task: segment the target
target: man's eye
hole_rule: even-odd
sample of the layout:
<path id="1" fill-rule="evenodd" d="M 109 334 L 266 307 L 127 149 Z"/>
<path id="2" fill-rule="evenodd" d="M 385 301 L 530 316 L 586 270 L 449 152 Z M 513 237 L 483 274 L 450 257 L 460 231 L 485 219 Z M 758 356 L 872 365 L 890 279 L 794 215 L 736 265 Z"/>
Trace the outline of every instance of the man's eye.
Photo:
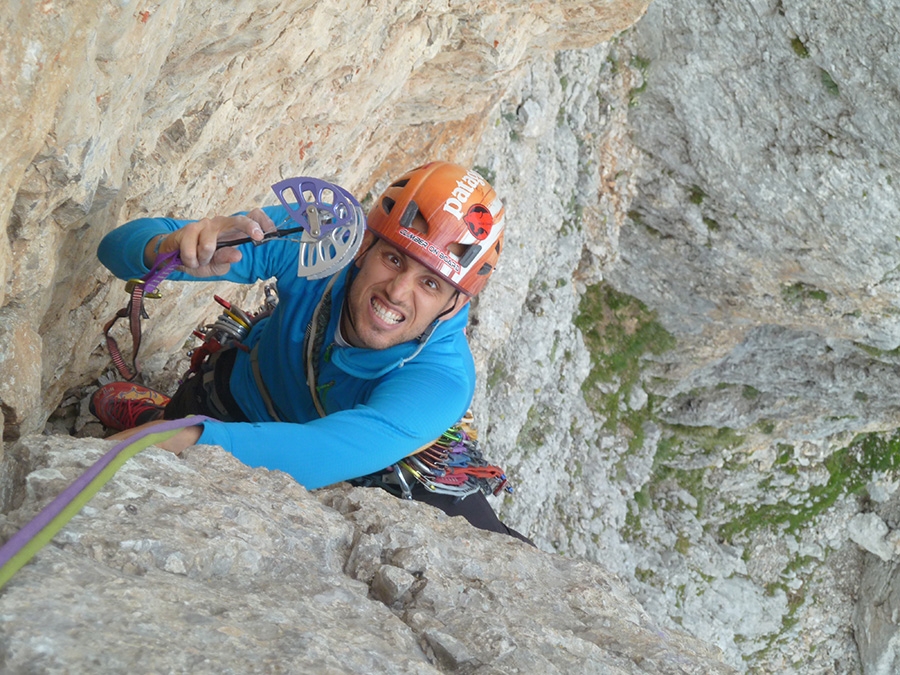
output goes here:
<path id="1" fill-rule="evenodd" d="M 426 279 L 425 284 L 429 289 L 434 290 L 439 290 L 439 285 L 437 281 L 433 279 Z"/>

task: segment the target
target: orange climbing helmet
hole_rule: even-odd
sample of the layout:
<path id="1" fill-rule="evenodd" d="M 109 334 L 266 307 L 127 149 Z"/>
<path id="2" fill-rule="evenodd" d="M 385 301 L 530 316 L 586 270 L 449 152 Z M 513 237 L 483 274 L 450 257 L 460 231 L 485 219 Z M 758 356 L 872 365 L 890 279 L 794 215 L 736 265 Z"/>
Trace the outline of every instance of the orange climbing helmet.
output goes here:
<path id="1" fill-rule="evenodd" d="M 434 271 L 467 296 L 474 296 L 482 289 L 495 268 L 502 248 L 504 235 L 504 207 L 490 184 L 475 171 L 448 162 L 433 162 L 411 170 L 389 186 L 373 205 L 368 216 L 368 228 L 376 235 Z M 412 228 L 416 215 L 421 215 L 426 224 L 425 232 Z"/>

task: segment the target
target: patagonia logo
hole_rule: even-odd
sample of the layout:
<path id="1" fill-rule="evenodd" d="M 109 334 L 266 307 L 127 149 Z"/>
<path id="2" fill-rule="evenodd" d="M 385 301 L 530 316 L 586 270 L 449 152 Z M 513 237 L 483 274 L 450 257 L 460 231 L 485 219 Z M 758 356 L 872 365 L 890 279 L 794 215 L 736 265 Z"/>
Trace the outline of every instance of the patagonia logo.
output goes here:
<path id="1" fill-rule="evenodd" d="M 469 170 L 466 175 L 459 179 L 449 198 L 444 203 L 443 210 L 461 219 L 464 217 L 463 208 L 477 186 L 487 186 L 487 182 L 475 171 Z"/>
<path id="2" fill-rule="evenodd" d="M 493 217 L 489 210 L 483 205 L 479 203 L 471 206 L 463 219 L 472 235 L 479 240 L 483 240 L 489 236 L 494 223 Z"/>

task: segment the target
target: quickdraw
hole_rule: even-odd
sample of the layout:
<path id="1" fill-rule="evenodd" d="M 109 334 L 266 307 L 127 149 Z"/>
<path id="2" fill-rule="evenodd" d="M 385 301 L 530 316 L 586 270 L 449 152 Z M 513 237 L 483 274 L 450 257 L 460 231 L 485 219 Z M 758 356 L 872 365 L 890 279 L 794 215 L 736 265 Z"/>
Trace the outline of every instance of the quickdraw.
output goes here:
<path id="1" fill-rule="evenodd" d="M 257 322 L 271 314 L 278 302 L 277 294 L 273 285 L 268 284 L 264 286 L 265 302 L 255 313 L 246 312 L 217 295 L 213 298 L 224 310 L 212 324 L 208 324 L 192 331 L 192 335 L 202 341 L 199 346 L 189 351 L 190 365 L 183 379 L 194 373 L 200 373 L 204 364 L 210 356 L 222 350 L 234 347 L 246 351 L 250 349 L 242 343 Z"/>
<path id="2" fill-rule="evenodd" d="M 507 476 L 501 468 L 490 464 L 485 460 L 479 447 L 471 413 L 467 413 L 466 417 L 448 430 L 430 446 L 407 457 L 380 473 L 358 479 L 357 483 L 364 485 L 378 485 L 406 499 L 412 499 L 412 485 L 419 483 L 430 492 L 449 495 L 462 499 L 480 491 L 486 495 L 498 495 L 502 492 L 512 493 L 513 489 L 508 483 Z"/>
<path id="3" fill-rule="evenodd" d="M 297 227 L 277 229 L 266 234 L 260 244 L 277 239 L 288 239 L 299 243 L 298 276 L 316 279 L 327 277 L 342 268 L 352 260 L 361 245 L 365 229 L 365 216 L 359 203 L 343 188 L 319 179 L 307 177 L 293 177 L 272 185 L 272 189 Z M 157 257 L 152 269 L 140 279 L 128 280 L 126 290 L 130 295 L 129 301 L 103 328 L 107 346 L 115 368 L 123 379 L 130 381 L 137 377 L 140 371 L 137 359 L 142 337 L 141 320 L 150 318 L 144 306 L 144 299 L 161 297 L 157 286 L 183 263 L 177 250 Z M 126 361 L 111 331 L 117 320 L 128 317 L 129 328 L 132 339 L 132 353 L 130 366 Z M 233 307 L 227 306 L 225 316 L 240 326 L 244 320 Z M 248 238 L 219 242 L 217 248 L 236 246 L 255 241 Z"/>

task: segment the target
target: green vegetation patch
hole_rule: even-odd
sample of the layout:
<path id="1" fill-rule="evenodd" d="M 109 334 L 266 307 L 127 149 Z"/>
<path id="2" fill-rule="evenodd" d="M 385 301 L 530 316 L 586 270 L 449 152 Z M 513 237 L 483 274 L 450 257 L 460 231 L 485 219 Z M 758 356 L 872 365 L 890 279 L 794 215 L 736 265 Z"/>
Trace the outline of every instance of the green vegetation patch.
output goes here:
<path id="1" fill-rule="evenodd" d="M 638 105 L 639 97 L 645 90 L 647 86 L 648 80 L 647 72 L 650 65 L 650 61 L 635 54 L 631 59 L 631 66 L 641 72 L 642 83 L 639 87 L 632 88 L 629 94 L 629 104 L 631 107 Z"/>
<path id="2" fill-rule="evenodd" d="M 757 427 L 760 432 L 766 435 L 771 435 L 776 430 L 776 425 L 774 421 L 766 419 L 762 419 L 757 422 Z"/>
<path id="3" fill-rule="evenodd" d="M 791 41 L 791 46 L 796 55 L 802 58 L 809 58 L 810 56 L 808 49 L 799 37 L 794 37 Z"/>
<path id="4" fill-rule="evenodd" d="M 560 233 L 563 237 L 582 230 L 582 226 L 584 213 L 584 206 L 578 202 L 577 194 L 573 191 L 568 200 L 565 210 L 566 216 L 563 221 Z"/>
<path id="5" fill-rule="evenodd" d="M 477 165 L 473 167 L 476 172 L 483 177 L 486 181 L 492 185 L 496 185 L 496 173 L 488 167 Z"/>
<path id="6" fill-rule="evenodd" d="M 742 396 L 744 399 L 753 400 L 760 396 L 760 392 L 755 388 L 749 385 L 744 385 L 742 388 Z"/>
<path id="7" fill-rule="evenodd" d="M 602 283 L 588 288 L 580 303 L 579 313 L 574 322 L 582 332 L 591 357 L 592 369 L 582 386 L 587 403 L 606 420 L 605 426 L 614 432 L 618 432 L 618 424 L 622 420 L 632 432 L 632 438 L 642 443 L 642 427 L 649 415 L 649 410 L 631 411 L 620 420 L 620 403 L 640 381 L 642 357 L 647 354 L 660 354 L 674 347 L 677 340 L 656 321 L 656 315 L 637 299 L 617 291 L 607 284 Z M 604 395 L 597 387 L 598 383 L 610 383 L 615 385 L 615 391 Z"/>
<path id="8" fill-rule="evenodd" d="M 661 448 L 667 443 L 671 446 L 667 451 L 670 455 L 669 459 L 673 459 L 680 454 L 680 449 L 688 443 L 703 455 L 711 455 L 719 453 L 722 449 L 732 449 L 740 446 L 745 437 L 728 427 L 693 427 L 682 425 L 666 425 L 666 429 L 670 432 L 668 440 L 664 439 L 660 444 Z"/>
<path id="9" fill-rule="evenodd" d="M 516 443 L 517 447 L 523 450 L 523 457 L 527 457 L 534 452 L 539 450 L 546 442 L 546 438 L 547 420 L 553 419 L 553 412 L 545 407 L 538 404 L 531 406 L 528 412 L 526 421 L 518 435 Z"/>
<path id="10" fill-rule="evenodd" d="M 598 381 L 612 382 L 618 379 L 624 386 L 620 388 L 627 391 L 638 381 L 640 372 L 640 358 L 646 354 L 660 354 L 675 347 L 676 340 L 656 320 L 656 313 L 652 312 L 638 299 L 619 292 L 606 283 L 601 283 L 588 288 L 579 305 L 579 313 L 574 323 L 582 332 L 591 355 L 592 371 L 582 387 L 588 393 Z"/>
<path id="11" fill-rule="evenodd" d="M 807 300 L 812 300 L 825 303 L 828 299 L 828 294 L 823 290 L 819 289 L 812 285 L 800 282 L 789 285 L 782 286 L 782 297 L 786 302 L 794 304 Z"/>
<path id="12" fill-rule="evenodd" d="M 705 192 L 697 185 L 692 185 L 689 191 L 688 197 L 690 202 L 696 205 L 701 205 L 704 200 L 707 196 Z"/>
<path id="13" fill-rule="evenodd" d="M 503 356 L 496 353 L 491 359 L 489 363 L 486 387 L 488 392 L 494 390 L 507 380 L 509 376 L 509 371 Z"/>
<path id="14" fill-rule="evenodd" d="M 900 346 L 892 350 L 885 350 L 866 344 L 858 342 L 854 345 L 864 351 L 871 356 L 880 359 L 884 358 L 891 359 L 900 356 Z"/>
<path id="15" fill-rule="evenodd" d="M 702 517 L 710 488 L 706 482 L 710 469 L 704 466 L 685 468 L 681 466 L 687 458 L 694 460 L 698 457 L 716 457 L 724 450 L 738 447 L 744 440 L 743 436 L 728 427 L 719 428 L 711 427 L 692 427 L 662 424 L 663 434 L 654 457 L 650 480 L 642 489 L 646 492 L 648 504 L 661 485 L 668 483 L 675 483 L 697 501 L 695 512 L 698 518 Z"/>
<path id="16" fill-rule="evenodd" d="M 820 69 L 820 79 L 823 86 L 829 94 L 836 96 L 840 95 L 839 87 L 830 74 L 825 69 Z"/>
<path id="17" fill-rule="evenodd" d="M 829 480 L 824 484 L 811 487 L 802 503 L 795 506 L 784 502 L 749 507 L 737 518 L 719 527 L 719 535 L 730 543 L 736 535 L 743 534 L 767 527 L 779 527 L 790 534 L 798 532 L 835 503 L 837 499 L 846 494 L 860 494 L 875 472 L 897 472 L 900 467 L 900 429 L 890 434 L 876 433 L 860 434 L 846 447 L 834 453 L 825 460 L 824 464 L 829 473 Z M 774 465 L 788 474 L 794 450 L 789 446 L 778 446 L 782 449 Z"/>

